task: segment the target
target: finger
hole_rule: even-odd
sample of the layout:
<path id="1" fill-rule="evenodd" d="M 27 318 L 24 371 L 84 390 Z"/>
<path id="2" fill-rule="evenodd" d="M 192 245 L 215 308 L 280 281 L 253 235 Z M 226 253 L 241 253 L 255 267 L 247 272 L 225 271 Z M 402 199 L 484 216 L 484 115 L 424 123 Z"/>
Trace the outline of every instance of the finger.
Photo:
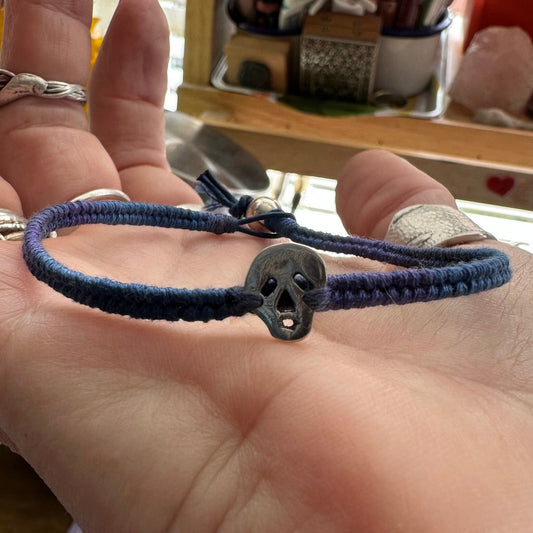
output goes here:
<path id="1" fill-rule="evenodd" d="M 167 161 L 164 138 L 164 123 L 163 105 L 166 88 L 166 76 L 169 48 L 168 25 L 157 0 L 121 0 L 109 28 L 94 69 L 91 81 L 91 129 L 101 141 L 113 160 L 120 173 L 123 188 L 132 199 L 150 202 L 178 204 L 197 201 L 198 197 L 191 188 L 172 174 Z"/>
<path id="2" fill-rule="evenodd" d="M 0 172 L 19 194 L 24 210 L 28 214 L 48 204 L 66 200 L 92 189 L 102 187 L 119 188 L 120 182 L 111 161 L 102 157 L 103 151 L 98 141 L 88 133 L 86 116 L 83 107 L 78 103 L 63 99 L 53 100 L 34 97 L 24 97 L 0 108 Z M 15 73 L 27 72 L 51 80 L 56 80 L 85 85 L 88 79 L 90 51 L 91 0 L 50 0 L 43 2 L 32 0 L 9 0 L 6 5 L 5 28 L 2 50 L 2 66 Z"/>
<path id="3" fill-rule="evenodd" d="M 337 210 L 348 232 L 359 235 L 383 240 L 394 213 L 410 205 L 421 204 L 440 204 L 455 207 L 455 200 L 449 191 L 442 185 L 403 159 L 389 152 L 376 150 L 363 152 L 352 158 L 347 164 L 339 178 L 336 195 Z"/>
<path id="4" fill-rule="evenodd" d="M 61 0 L 43 2 L 36 0 L 8 0 L 6 5 L 5 22 L 2 51 L 2 65 L 13 72 L 28 72 L 37 74 L 47 79 L 59 79 L 71 83 L 85 84 L 89 73 L 90 44 L 87 40 L 85 29 L 89 27 L 91 20 L 92 2 L 84 0 L 76 2 Z M 28 38 L 31 34 L 33 38 Z"/>
<path id="5" fill-rule="evenodd" d="M 22 207 L 18 196 L 16 192 L 13 188 L 7 181 L 0 177 L 0 209 L 7 209 L 13 212 L 18 215 L 22 215 L 23 213 Z"/>

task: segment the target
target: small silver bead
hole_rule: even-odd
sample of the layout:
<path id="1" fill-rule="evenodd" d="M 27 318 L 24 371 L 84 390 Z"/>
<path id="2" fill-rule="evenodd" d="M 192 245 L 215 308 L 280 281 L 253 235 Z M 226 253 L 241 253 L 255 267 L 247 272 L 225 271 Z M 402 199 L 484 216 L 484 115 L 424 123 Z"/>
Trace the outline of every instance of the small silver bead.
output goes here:
<path id="1" fill-rule="evenodd" d="M 262 196 L 256 198 L 251 202 L 246 211 L 246 218 L 266 214 L 274 210 L 280 210 L 281 208 L 278 202 L 266 196 Z M 249 224 L 249 227 L 254 230 L 264 232 L 269 232 L 268 228 L 260 221 L 256 221 Z"/>

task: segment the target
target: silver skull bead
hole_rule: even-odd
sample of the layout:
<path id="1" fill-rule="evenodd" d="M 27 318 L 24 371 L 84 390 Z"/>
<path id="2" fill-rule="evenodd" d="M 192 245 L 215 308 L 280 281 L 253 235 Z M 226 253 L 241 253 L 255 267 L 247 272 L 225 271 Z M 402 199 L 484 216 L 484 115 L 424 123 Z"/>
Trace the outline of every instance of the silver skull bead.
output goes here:
<path id="1" fill-rule="evenodd" d="M 326 286 L 326 270 L 322 258 L 310 248 L 292 243 L 271 246 L 262 251 L 253 261 L 248 273 L 245 285 L 246 289 L 261 295 L 264 303 L 255 312 L 266 324 L 271 334 L 278 339 L 287 340 L 298 340 L 306 336 L 311 330 L 313 315 L 313 310 L 304 303 L 303 296 L 307 291 Z"/>

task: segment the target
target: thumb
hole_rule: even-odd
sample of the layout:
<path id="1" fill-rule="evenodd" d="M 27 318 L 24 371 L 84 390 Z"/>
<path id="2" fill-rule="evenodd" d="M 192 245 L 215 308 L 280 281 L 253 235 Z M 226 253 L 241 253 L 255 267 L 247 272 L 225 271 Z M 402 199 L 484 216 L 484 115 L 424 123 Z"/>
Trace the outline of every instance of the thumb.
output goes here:
<path id="1" fill-rule="evenodd" d="M 452 195 L 444 186 L 403 159 L 387 151 L 373 150 L 363 152 L 353 157 L 344 168 L 338 182 L 336 194 L 337 211 L 347 231 L 352 234 L 378 239 L 384 238 L 391 220 L 395 213 L 408 206 L 418 204 L 439 204 L 455 207 L 455 201 Z"/>

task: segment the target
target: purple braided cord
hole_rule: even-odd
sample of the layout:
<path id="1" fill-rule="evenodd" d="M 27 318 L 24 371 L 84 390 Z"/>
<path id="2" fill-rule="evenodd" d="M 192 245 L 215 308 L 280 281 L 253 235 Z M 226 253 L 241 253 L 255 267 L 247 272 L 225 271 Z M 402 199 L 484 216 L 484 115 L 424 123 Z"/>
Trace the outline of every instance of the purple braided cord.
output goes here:
<path id="1" fill-rule="evenodd" d="M 106 311 L 136 318 L 196 321 L 220 320 L 230 316 L 241 316 L 262 306 L 262 296 L 245 291 L 244 286 L 220 289 L 193 290 L 167 287 L 163 288 L 139 284 L 123 283 L 105 278 L 91 277 L 70 269 L 52 258 L 44 248 L 42 242 L 53 230 L 87 224 L 152 226 L 210 232 L 219 234 L 243 231 L 243 219 L 238 220 L 232 216 L 192 211 L 180 208 L 141 203 L 106 202 L 74 202 L 46 208 L 29 221 L 24 237 L 23 254 L 29 269 L 36 277 L 64 295 L 80 303 Z M 300 227 L 289 213 L 285 218 L 279 211 L 264 222 L 278 235 L 287 237 L 296 242 L 322 250 L 360 256 L 397 265 L 404 269 L 386 273 L 357 273 L 329 276 L 326 288 L 310 290 L 304 297 L 305 304 L 317 311 L 356 308 L 380 305 L 413 303 L 470 294 L 498 287 L 511 279 L 508 256 L 496 249 L 416 249 L 358 237 L 340 237 Z"/>

